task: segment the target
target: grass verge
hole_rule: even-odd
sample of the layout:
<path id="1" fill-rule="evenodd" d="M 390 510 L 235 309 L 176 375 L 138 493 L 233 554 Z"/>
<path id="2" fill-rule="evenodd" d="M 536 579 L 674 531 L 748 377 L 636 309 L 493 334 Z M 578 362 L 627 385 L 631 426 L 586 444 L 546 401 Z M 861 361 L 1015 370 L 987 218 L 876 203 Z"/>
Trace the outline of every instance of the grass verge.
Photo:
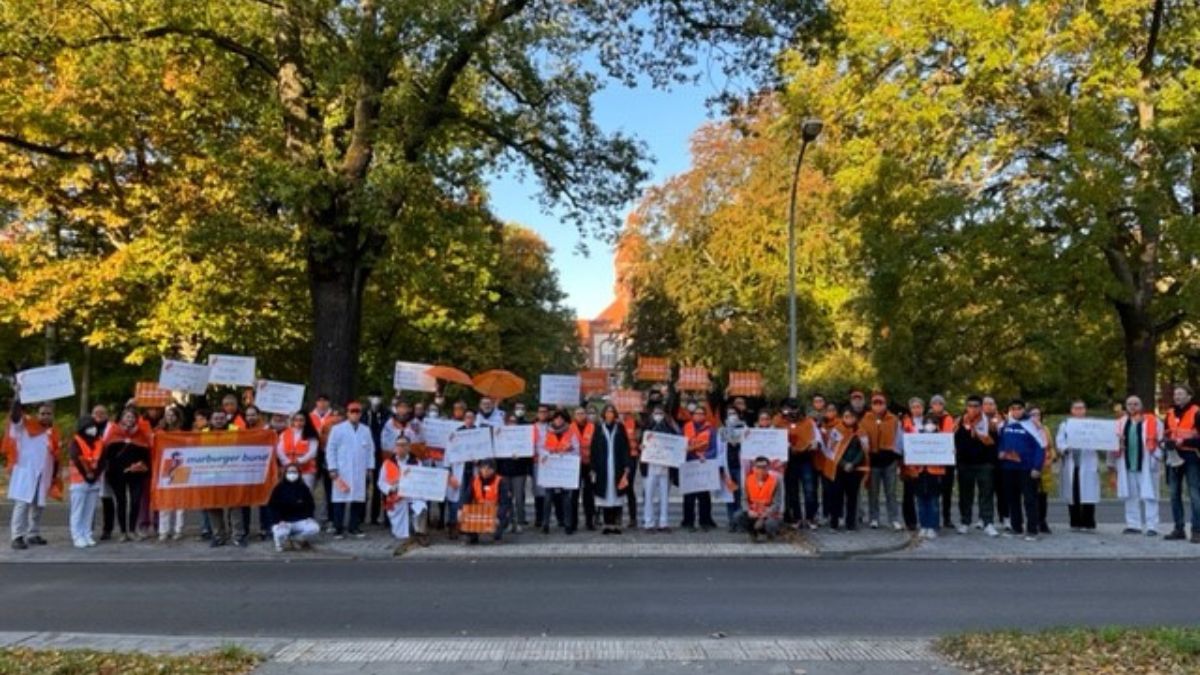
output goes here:
<path id="1" fill-rule="evenodd" d="M 1006 631 L 970 633 L 940 638 L 934 647 L 956 665 L 975 673 L 1059 674 L 1069 673 L 1110 674 L 1127 673 L 1200 674 L 1200 628 L 1133 628 L 1110 627 L 1090 629 L 1066 628 L 1035 632 Z"/>
<path id="2" fill-rule="evenodd" d="M 168 673 L 186 675 L 245 675 L 263 660 L 260 656 L 236 646 L 230 646 L 215 651 L 184 656 L 108 652 L 88 650 L 40 650 L 21 648 L 0 649 L 0 674 L 75 675 L 158 675 Z"/>

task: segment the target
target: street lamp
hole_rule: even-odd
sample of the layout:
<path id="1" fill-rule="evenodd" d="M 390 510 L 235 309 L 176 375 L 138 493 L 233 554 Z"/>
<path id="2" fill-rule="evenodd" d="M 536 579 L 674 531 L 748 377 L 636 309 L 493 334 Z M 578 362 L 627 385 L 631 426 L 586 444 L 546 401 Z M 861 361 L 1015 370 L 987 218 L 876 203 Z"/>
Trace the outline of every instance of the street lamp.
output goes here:
<path id="1" fill-rule="evenodd" d="M 807 145 L 818 137 L 823 127 L 823 122 L 816 118 L 808 118 L 801 123 L 801 135 L 802 143 L 795 166 L 791 188 L 789 214 L 788 237 L 789 320 L 789 397 L 793 399 L 798 397 L 797 378 L 797 333 L 795 239 L 795 215 L 798 180 Z"/>

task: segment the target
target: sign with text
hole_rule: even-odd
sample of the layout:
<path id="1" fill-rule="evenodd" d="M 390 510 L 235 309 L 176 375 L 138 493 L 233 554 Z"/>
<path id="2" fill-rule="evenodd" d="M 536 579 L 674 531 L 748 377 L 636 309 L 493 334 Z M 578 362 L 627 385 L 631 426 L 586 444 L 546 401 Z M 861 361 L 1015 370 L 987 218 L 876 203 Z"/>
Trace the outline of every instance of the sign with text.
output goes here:
<path id="1" fill-rule="evenodd" d="M 903 449 L 904 463 L 911 466 L 928 465 L 947 465 L 951 466 L 955 464 L 954 433 L 904 433 L 903 438 Z"/>
<path id="2" fill-rule="evenodd" d="M 259 380 L 256 387 L 255 396 L 255 404 L 260 410 L 271 413 L 290 415 L 303 409 L 303 401 L 305 389 L 305 385 L 266 380 Z"/>
<path id="3" fill-rule="evenodd" d="M 256 375 L 256 361 L 255 357 L 215 354 L 208 357 L 210 384 L 245 386 L 254 386 Z"/>
<path id="4" fill-rule="evenodd" d="M 761 456 L 773 461 L 788 462 L 788 433 L 787 429 L 765 428 L 749 428 L 744 431 L 741 447 L 741 458 L 752 460 Z"/>
<path id="5" fill-rule="evenodd" d="M 534 456 L 534 439 L 535 425 L 509 425 L 507 426 L 493 428 L 493 450 L 496 458 L 518 458 Z"/>
<path id="6" fill-rule="evenodd" d="M 213 433 L 167 432 L 154 434 L 152 490 L 151 499 L 153 510 L 220 508 L 261 505 L 266 503 L 276 482 L 276 464 L 274 457 L 276 434 L 268 429 Z"/>
<path id="7" fill-rule="evenodd" d="M 75 390 L 70 365 L 65 363 L 41 367 L 21 371 L 16 374 L 16 380 L 20 387 L 20 400 L 24 403 L 33 403 L 51 401 L 74 396 Z"/>
<path id="8" fill-rule="evenodd" d="M 641 451 L 641 461 L 645 464 L 652 464 L 671 467 L 678 467 L 685 462 L 687 451 L 687 439 L 680 435 L 648 431 L 643 435 L 643 443 Z"/>
<path id="9" fill-rule="evenodd" d="M 453 420 L 426 418 L 422 423 L 421 428 L 425 443 L 427 447 L 438 449 L 444 449 L 448 446 L 450 435 L 461 426 L 461 422 Z"/>
<path id="10" fill-rule="evenodd" d="M 629 389 L 615 390 L 611 395 L 611 402 L 620 414 L 631 413 L 635 414 L 642 413 L 644 409 L 644 401 L 642 392 L 637 390 Z"/>
<path id="11" fill-rule="evenodd" d="M 536 476 L 538 486 L 544 489 L 559 488 L 573 490 L 578 489 L 580 485 L 580 455 L 565 454 L 544 454 L 540 456 Z"/>
<path id="12" fill-rule="evenodd" d="M 394 390 L 399 391 L 410 391 L 437 392 L 436 378 L 426 374 L 431 365 L 427 364 L 397 361 L 395 365 L 394 376 Z"/>
<path id="13" fill-rule="evenodd" d="M 446 499 L 449 476 L 449 472 L 446 468 L 427 467 L 415 465 L 402 465 L 398 491 L 401 496 L 408 499 L 441 502 Z"/>
<path id="14" fill-rule="evenodd" d="M 542 374 L 540 381 L 540 403 L 555 406 L 579 406 L 581 397 L 581 390 L 580 377 L 576 375 L 562 375 Z"/>
<path id="15" fill-rule="evenodd" d="M 721 487 L 719 464 L 715 461 L 692 461 L 683 463 L 679 468 L 679 479 L 680 491 L 684 494 L 719 491 Z"/>
<path id="16" fill-rule="evenodd" d="M 475 461 L 493 457 L 491 428 L 486 427 L 479 427 L 470 429 L 459 429 L 449 433 L 448 444 L 445 448 L 445 459 L 448 464 L 455 464 Z"/>
<path id="17" fill-rule="evenodd" d="M 1096 418 L 1069 418 L 1063 421 L 1062 426 L 1066 431 L 1066 444 L 1063 449 L 1086 449 L 1110 452 L 1115 452 L 1119 450 L 1117 429 L 1115 420 Z"/>
<path id="18" fill-rule="evenodd" d="M 209 366 L 202 364 L 197 364 L 174 360 L 163 359 L 159 380 L 159 386 L 170 391 L 180 391 L 200 395 L 206 392 L 209 381 Z"/>

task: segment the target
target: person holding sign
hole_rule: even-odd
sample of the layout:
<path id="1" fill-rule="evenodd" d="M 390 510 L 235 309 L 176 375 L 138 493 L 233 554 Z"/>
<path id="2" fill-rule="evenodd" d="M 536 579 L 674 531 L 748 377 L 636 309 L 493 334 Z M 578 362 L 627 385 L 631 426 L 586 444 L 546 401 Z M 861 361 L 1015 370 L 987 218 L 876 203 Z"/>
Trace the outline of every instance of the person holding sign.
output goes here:
<path id="1" fill-rule="evenodd" d="M 822 444 L 822 437 L 816 422 L 801 413 L 797 401 L 790 399 L 783 402 L 781 414 L 776 426 L 787 430 L 788 446 L 788 459 L 784 472 L 784 491 L 785 499 L 784 520 L 786 524 L 815 528 L 818 504 L 816 474 L 814 458 Z M 801 507 L 801 493 L 803 497 L 803 511 Z"/>
<path id="2" fill-rule="evenodd" d="M 17 383 L 4 445 L 9 475 L 8 497 L 13 503 L 10 531 L 11 544 L 14 549 L 25 550 L 30 545 L 42 545 L 46 543 L 40 535 L 41 517 L 57 473 L 57 459 L 60 449 L 59 435 L 53 424 L 53 406 L 49 403 L 39 404 L 36 420 L 24 419 L 20 398 L 20 385 Z"/>
<path id="3" fill-rule="evenodd" d="M 1060 475 L 1060 496 L 1068 504 L 1069 526 L 1074 531 L 1094 531 L 1096 527 L 1095 510 L 1100 496 L 1099 457 L 1096 449 L 1087 447 L 1072 438 L 1072 427 L 1079 427 L 1087 414 L 1086 402 L 1077 398 L 1071 404 L 1070 417 L 1059 425 L 1056 436 L 1057 445 L 1063 454 Z"/>
<path id="4" fill-rule="evenodd" d="M 376 487 L 381 499 L 381 506 L 387 515 L 387 519 L 392 535 L 399 542 L 393 555 L 401 555 L 409 546 L 411 516 L 414 511 L 425 512 L 426 504 L 422 501 L 414 502 L 400 493 L 399 489 L 403 467 L 407 465 L 419 465 L 418 461 L 410 455 L 410 440 L 402 435 L 396 437 L 393 445 L 381 448 L 383 459 L 381 463 Z"/>
<path id="5" fill-rule="evenodd" d="M 783 494 L 780 483 L 776 475 L 770 472 L 770 464 L 768 458 L 760 456 L 754 459 L 752 472 L 746 477 L 743 491 L 744 503 L 739 518 L 739 526 L 748 533 L 752 542 L 757 542 L 760 534 L 765 534 L 771 541 L 777 536 L 781 528 L 781 520 L 783 513 Z"/>
<path id="6" fill-rule="evenodd" d="M 541 435 L 537 451 L 539 457 L 554 454 L 565 454 L 580 455 L 579 437 L 567 423 L 567 415 L 562 409 L 555 409 L 546 433 Z M 547 497 L 553 508 L 556 520 L 565 527 L 566 534 L 571 535 L 575 533 L 577 525 L 571 506 L 575 490 L 560 488 L 546 488 Z M 542 527 L 543 534 L 549 534 L 549 519 L 548 513 Z"/>
<path id="7" fill-rule="evenodd" d="M 657 464 L 643 464 L 647 472 L 643 481 L 644 494 L 643 505 L 643 528 L 648 531 L 666 533 L 670 532 L 668 520 L 668 502 L 672 469 L 666 466 Z M 679 436 L 679 431 L 668 418 L 662 405 L 657 405 L 652 408 L 647 427 L 647 433 Z M 657 500 L 657 520 L 655 509 L 655 500 Z"/>
<path id="8" fill-rule="evenodd" d="M 493 542 L 500 542 L 512 513 L 509 508 L 511 498 L 508 480 L 498 474 L 493 460 L 485 459 L 477 463 L 475 474 L 465 495 L 465 503 L 471 504 L 485 505 L 497 515 L 492 536 Z M 467 540 L 468 545 L 478 544 L 480 535 L 476 533 L 469 533 Z"/>
<path id="9" fill-rule="evenodd" d="M 347 405 L 347 419 L 335 425 L 330 433 L 326 451 L 329 475 L 333 485 L 330 513 L 335 530 L 335 538 L 342 539 L 347 532 L 358 539 L 366 536 L 360 528 L 366 513 L 366 487 L 373 467 L 374 441 L 369 428 L 362 421 L 363 407 L 356 401 Z M 347 504 L 349 507 L 349 523 L 347 528 L 346 519 Z"/>
<path id="10" fill-rule="evenodd" d="M 1129 396 L 1125 403 L 1126 414 L 1117 423 L 1119 449 L 1114 458 L 1110 455 L 1110 469 L 1114 463 L 1117 471 L 1118 497 L 1125 500 L 1125 534 L 1137 534 L 1144 531 L 1147 536 L 1156 536 L 1159 523 L 1158 488 L 1162 453 L 1160 442 L 1163 436 L 1163 425 L 1153 413 L 1143 411 L 1141 399 L 1136 396 Z"/>
<path id="11" fill-rule="evenodd" d="M 831 431 L 829 438 L 833 451 L 826 464 L 825 475 L 830 482 L 832 495 L 832 505 L 830 517 L 830 528 L 837 531 L 843 518 L 847 532 L 857 530 L 859 491 L 864 475 L 868 472 L 867 455 L 870 440 L 868 433 L 859 427 L 859 413 L 852 406 L 842 410 L 840 424 Z"/>
<path id="12" fill-rule="evenodd" d="M 688 441 L 687 462 L 695 461 L 704 462 L 718 459 L 717 436 L 714 429 L 708 424 L 706 406 L 697 406 L 693 409 L 691 420 L 684 425 L 683 434 Z M 706 531 L 718 527 L 712 517 L 711 493 L 707 492 L 685 494 L 684 498 L 683 519 L 682 528 L 696 532 L 697 510 L 700 528 Z"/>
<path id="13" fill-rule="evenodd" d="M 941 482 L 946 473 L 946 467 L 941 465 L 927 465 L 909 464 L 906 458 L 904 465 L 904 494 L 905 518 L 908 519 L 907 510 L 912 499 L 919 539 L 932 539 L 938 537 L 939 521 L 939 502 Z M 934 419 L 927 418 L 924 414 L 924 402 L 919 398 L 915 397 L 909 400 L 909 416 L 905 417 L 902 424 L 904 433 L 938 433 L 944 431 Z M 952 426 L 952 421 L 948 415 L 942 418 L 942 423 L 949 422 Z"/>
<path id="14" fill-rule="evenodd" d="M 618 419 L 616 408 L 611 405 L 605 405 L 599 427 L 594 430 L 591 440 L 591 472 L 590 481 L 595 485 L 596 503 L 602 508 L 603 524 L 603 534 L 620 534 L 622 495 L 630 489 L 632 469 L 628 439 L 624 427 Z"/>

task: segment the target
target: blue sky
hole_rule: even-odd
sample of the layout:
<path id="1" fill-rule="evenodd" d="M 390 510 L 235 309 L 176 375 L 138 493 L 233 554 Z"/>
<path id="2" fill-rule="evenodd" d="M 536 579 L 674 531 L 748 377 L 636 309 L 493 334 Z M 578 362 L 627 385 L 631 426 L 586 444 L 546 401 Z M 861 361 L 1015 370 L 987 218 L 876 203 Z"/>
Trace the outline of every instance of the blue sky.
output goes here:
<path id="1" fill-rule="evenodd" d="M 710 83 L 675 88 L 671 91 L 654 90 L 646 86 L 630 89 L 613 82 L 594 98 L 594 112 L 598 124 L 606 131 L 623 131 L 645 142 L 654 161 L 648 168 L 651 174 L 650 186 L 686 169 L 689 163 L 688 142 L 692 132 L 709 118 L 704 100 L 716 90 Z M 529 177 L 523 182 L 511 175 L 502 175 L 492 180 L 490 200 L 494 213 L 503 220 L 523 224 L 536 230 L 554 249 L 553 257 L 567 301 L 579 317 L 589 318 L 599 313 L 612 300 L 614 279 L 611 248 L 602 242 L 588 241 L 589 254 L 586 258 L 575 251 L 581 237 L 573 226 L 561 223 L 555 215 L 543 212 L 536 199 L 537 189 L 536 181 Z"/>

